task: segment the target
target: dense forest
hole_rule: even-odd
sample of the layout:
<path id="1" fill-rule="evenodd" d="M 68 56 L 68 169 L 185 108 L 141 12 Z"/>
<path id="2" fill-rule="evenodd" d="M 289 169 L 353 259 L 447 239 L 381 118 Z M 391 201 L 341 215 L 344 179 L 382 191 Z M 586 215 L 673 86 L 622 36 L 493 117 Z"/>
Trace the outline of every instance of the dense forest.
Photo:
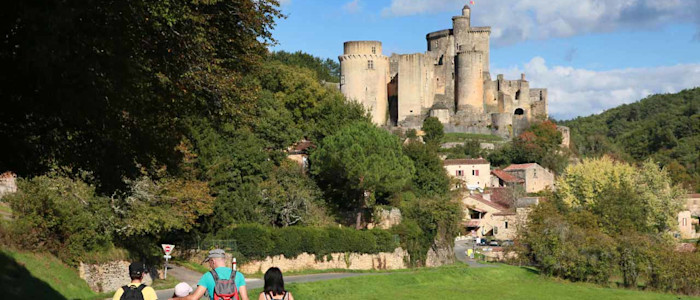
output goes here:
<path id="1" fill-rule="evenodd" d="M 667 169 L 674 183 L 680 184 L 690 191 L 700 191 L 700 87 L 673 94 L 661 94 L 648 97 L 638 102 L 622 105 L 599 114 L 557 123 L 571 128 L 572 148 L 584 157 L 598 157 L 606 154 L 625 161 L 638 162 L 651 158 Z"/>

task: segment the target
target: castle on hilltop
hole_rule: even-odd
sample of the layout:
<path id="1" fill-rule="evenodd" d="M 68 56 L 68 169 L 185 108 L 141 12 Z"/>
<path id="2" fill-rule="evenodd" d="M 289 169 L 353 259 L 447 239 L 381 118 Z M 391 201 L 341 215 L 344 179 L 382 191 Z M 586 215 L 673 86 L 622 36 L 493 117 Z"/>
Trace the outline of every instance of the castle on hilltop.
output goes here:
<path id="1" fill-rule="evenodd" d="M 344 43 L 344 53 L 339 58 L 341 68 L 340 89 L 347 98 L 362 103 L 372 114 L 374 124 L 387 127 L 420 128 L 424 119 L 430 116 L 436 117 L 444 124 L 446 132 L 461 132 L 495 134 L 510 138 L 527 128 L 532 121 L 548 118 L 547 89 L 531 88 L 523 73 L 519 80 L 505 80 L 503 75 L 498 75 L 496 80 L 492 80 L 489 69 L 490 27 L 472 27 L 470 23 L 471 8 L 465 5 L 460 16 L 453 17 L 453 28 L 426 34 L 427 49 L 426 53 L 383 55 L 381 41 L 349 41 Z"/>

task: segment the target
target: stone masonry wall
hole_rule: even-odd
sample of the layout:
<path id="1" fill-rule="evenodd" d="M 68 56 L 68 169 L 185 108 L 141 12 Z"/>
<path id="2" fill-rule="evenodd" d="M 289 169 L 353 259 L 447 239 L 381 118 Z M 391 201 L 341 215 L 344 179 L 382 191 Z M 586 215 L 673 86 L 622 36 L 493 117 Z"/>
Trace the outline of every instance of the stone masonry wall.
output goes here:
<path id="1" fill-rule="evenodd" d="M 317 260 L 315 255 L 311 254 L 303 253 L 295 258 L 287 258 L 282 255 L 267 258 L 263 260 L 252 261 L 239 266 L 239 270 L 244 273 L 254 273 L 259 272 L 263 273 L 269 268 L 274 266 L 280 268 L 283 272 L 290 271 L 313 270 L 338 269 L 361 270 L 388 270 L 403 269 L 407 268 L 408 252 L 401 248 L 397 248 L 392 252 L 373 254 L 341 253 L 330 253 L 331 259 L 327 260 L 325 256 L 321 257 Z"/>
<path id="2" fill-rule="evenodd" d="M 101 264 L 88 264 L 80 263 L 78 270 L 80 278 L 86 281 L 92 290 L 99 293 L 116 291 L 120 287 L 128 284 L 131 280 L 128 274 L 128 268 L 131 262 L 123 261 L 115 261 Z M 144 282 L 148 285 L 152 285 L 152 280 L 149 274 L 144 275 Z"/>

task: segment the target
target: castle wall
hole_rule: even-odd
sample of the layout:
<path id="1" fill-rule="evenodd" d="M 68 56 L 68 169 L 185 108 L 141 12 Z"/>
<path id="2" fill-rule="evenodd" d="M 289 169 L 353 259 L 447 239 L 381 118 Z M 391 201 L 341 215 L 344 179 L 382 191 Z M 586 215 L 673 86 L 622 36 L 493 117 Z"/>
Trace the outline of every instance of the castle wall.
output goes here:
<path id="1" fill-rule="evenodd" d="M 441 123 L 445 124 L 449 122 L 450 120 L 450 113 L 448 109 L 435 109 L 431 110 L 430 115 L 432 117 L 436 117 Z"/>
<path id="2" fill-rule="evenodd" d="M 490 80 L 490 74 L 485 72 L 484 77 L 485 80 L 484 85 L 484 106 L 487 113 L 498 113 L 503 112 L 499 108 L 497 94 L 496 86 L 496 82 Z"/>
<path id="3" fill-rule="evenodd" d="M 428 44 L 428 50 L 425 55 L 433 60 L 433 71 L 434 77 L 433 81 L 435 93 L 435 98 L 434 103 L 439 103 L 452 109 L 454 108 L 455 74 L 455 61 L 454 38 L 452 34 L 452 30 L 444 30 L 428 34 L 426 37 Z"/>
<path id="4" fill-rule="evenodd" d="M 569 127 L 557 125 L 556 127 L 557 131 L 558 131 L 562 134 L 562 138 L 561 147 L 565 148 L 569 148 L 570 146 L 570 131 Z"/>
<path id="5" fill-rule="evenodd" d="M 541 119 L 543 120 L 548 118 L 548 100 L 547 89 L 537 88 L 539 89 L 531 89 L 529 94 L 530 98 L 531 108 L 532 112 L 531 113 L 532 117 L 536 119 Z"/>
<path id="6" fill-rule="evenodd" d="M 464 33 L 462 37 L 457 37 L 457 51 L 478 51 L 483 53 L 482 68 L 484 72 L 489 72 L 490 54 L 490 27 L 471 27 L 468 31 Z"/>
<path id="7" fill-rule="evenodd" d="M 373 41 L 355 41 L 344 43 L 344 55 L 339 56 L 341 71 L 341 83 L 340 88 L 342 93 L 350 100 L 357 101 L 363 104 L 368 111 L 372 114 L 372 121 L 378 125 L 383 125 L 387 124 L 388 112 L 387 83 L 389 82 L 389 59 L 385 56 L 381 54 L 381 42 Z"/>
<path id="8" fill-rule="evenodd" d="M 423 54 L 408 54 L 406 55 L 399 55 L 393 58 L 398 61 L 398 120 L 401 121 L 411 116 L 423 116 L 433 104 L 434 90 L 433 80 L 434 76 L 432 66 L 432 61 Z"/>
<path id="9" fill-rule="evenodd" d="M 458 110 L 464 110 L 476 113 L 481 113 L 484 111 L 483 106 L 484 91 L 483 68 L 483 52 L 464 51 L 457 54 L 456 63 L 456 102 Z"/>
<path id="10" fill-rule="evenodd" d="M 504 137 L 511 138 L 513 135 L 513 115 L 509 113 L 495 113 L 491 115 L 492 119 L 492 128 L 497 135 Z"/>
<path id="11" fill-rule="evenodd" d="M 518 80 L 506 80 L 500 75 L 493 81 L 489 71 L 491 27 L 471 27 L 471 9 L 464 5 L 461 15 L 452 18 L 453 28 L 433 32 L 426 34 L 427 52 L 403 55 L 394 53 L 389 60 L 381 54 L 381 43 L 376 41 L 347 42 L 344 46 L 344 55 L 340 56 L 341 66 L 341 92 L 349 99 L 360 102 L 372 113 L 374 122 L 379 125 L 399 126 L 403 128 L 420 128 L 428 115 L 437 117 L 442 121 L 446 132 L 491 133 L 510 138 L 516 136 L 528 127 L 533 121 L 548 118 L 547 89 L 531 89 L 524 76 Z M 371 59 L 374 63 L 371 69 L 367 65 Z"/>

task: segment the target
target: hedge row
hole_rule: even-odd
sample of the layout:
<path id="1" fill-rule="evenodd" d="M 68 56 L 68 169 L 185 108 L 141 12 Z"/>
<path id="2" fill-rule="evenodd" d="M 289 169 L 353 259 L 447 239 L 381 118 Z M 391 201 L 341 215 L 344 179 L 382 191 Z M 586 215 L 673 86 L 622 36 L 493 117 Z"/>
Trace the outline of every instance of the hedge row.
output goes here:
<path id="1" fill-rule="evenodd" d="M 392 252 L 399 246 L 393 235 L 387 231 L 378 229 L 368 230 L 357 230 L 349 228 L 323 227 L 302 227 L 298 226 L 279 228 L 275 228 L 253 224 L 248 225 L 241 225 L 234 228 L 220 231 L 216 237 L 220 239 L 233 239 L 237 241 L 238 251 L 248 259 L 260 259 L 267 256 L 284 255 L 288 257 L 295 257 L 304 252 L 321 256 L 333 253 L 343 253 L 347 252 L 371 254 L 382 252 Z"/>

